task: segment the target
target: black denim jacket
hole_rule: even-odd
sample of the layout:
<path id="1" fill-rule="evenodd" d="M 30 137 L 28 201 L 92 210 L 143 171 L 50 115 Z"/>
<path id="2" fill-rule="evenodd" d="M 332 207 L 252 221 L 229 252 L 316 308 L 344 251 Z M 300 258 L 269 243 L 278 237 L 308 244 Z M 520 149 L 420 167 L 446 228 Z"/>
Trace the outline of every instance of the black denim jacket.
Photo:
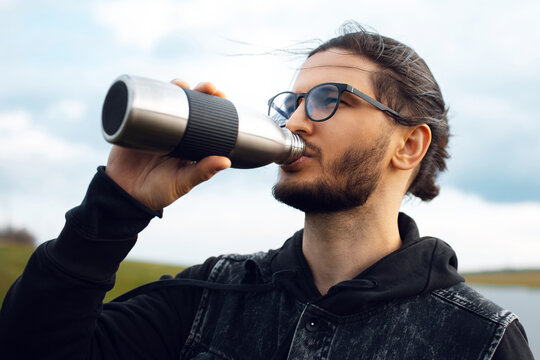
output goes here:
<path id="1" fill-rule="evenodd" d="M 288 273 L 285 269 L 281 273 L 271 272 L 272 253 L 263 253 L 250 256 L 227 256 L 220 259 L 214 267 L 208 280 L 213 283 L 245 286 L 219 289 L 206 289 L 203 293 L 190 334 L 182 352 L 182 359 L 414 359 L 491 359 L 508 325 L 517 318 L 514 314 L 497 306 L 461 282 L 447 288 L 429 291 L 422 291 L 417 295 L 378 301 L 359 301 L 356 308 L 346 301 L 339 315 L 324 308 L 324 302 L 319 299 L 312 302 L 302 301 L 290 294 L 285 284 L 294 280 L 294 272 Z M 375 279 L 367 277 L 362 281 L 333 291 L 333 296 L 350 296 L 340 292 L 373 292 L 378 286 Z M 259 273 L 256 279 L 249 272 L 250 267 Z M 272 288 L 265 288 L 264 284 L 273 284 Z"/>

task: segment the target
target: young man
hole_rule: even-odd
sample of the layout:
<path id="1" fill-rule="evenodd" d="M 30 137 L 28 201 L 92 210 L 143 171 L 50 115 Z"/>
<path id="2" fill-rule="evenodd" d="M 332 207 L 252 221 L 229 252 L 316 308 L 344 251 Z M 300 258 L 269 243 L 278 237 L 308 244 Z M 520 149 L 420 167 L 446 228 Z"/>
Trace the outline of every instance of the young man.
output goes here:
<path id="1" fill-rule="evenodd" d="M 99 169 L 82 204 L 66 213 L 67 224 L 58 238 L 39 247 L 6 298 L 0 317 L 1 348 L 14 358 L 95 359 L 515 359 L 532 359 L 524 332 L 515 315 L 486 300 L 464 284 L 456 269 L 457 259 L 452 249 L 438 238 L 420 238 L 414 220 L 398 212 L 402 199 L 408 192 L 427 201 L 439 193 L 434 178 L 445 166 L 448 131 L 445 105 L 438 86 L 423 60 L 413 50 L 391 39 L 357 29 L 322 45 L 310 54 L 300 70 L 292 91 L 276 95 L 270 102 L 270 115 L 306 140 L 306 154 L 293 163 L 282 166 L 274 192 L 276 199 L 305 212 L 305 228 L 288 239 L 280 250 L 244 256 L 232 255 L 212 258 L 179 274 L 175 279 L 163 279 L 135 290 L 110 303 L 102 304 L 104 293 L 113 286 L 116 268 L 135 243 L 138 234 L 162 209 L 231 163 L 224 157 L 208 157 L 195 164 L 114 146 L 106 168 Z M 209 83 L 199 85 L 198 90 L 221 96 Z"/>

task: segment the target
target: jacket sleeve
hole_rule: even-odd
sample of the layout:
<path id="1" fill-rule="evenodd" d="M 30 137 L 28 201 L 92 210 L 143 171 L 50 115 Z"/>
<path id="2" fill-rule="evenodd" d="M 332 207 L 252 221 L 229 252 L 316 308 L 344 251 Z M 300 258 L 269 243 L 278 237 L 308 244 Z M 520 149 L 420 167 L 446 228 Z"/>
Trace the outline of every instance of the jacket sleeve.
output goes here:
<path id="1" fill-rule="evenodd" d="M 534 357 L 529 346 L 527 337 L 524 329 L 519 320 L 514 320 L 508 327 L 503 337 L 500 342 L 492 359 L 495 360 L 534 360 Z"/>
<path id="2" fill-rule="evenodd" d="M 82 204 L 67 213 L 65 226 L 58 238 L 40 245 L 31 257 L 23 273 L 10 288 L 0 311 L 0 347 L 3 359 L 76 359 L 159 358 L 164 359 L 176 356 L 182 338 L 191 321 L 190 315 L 199 295 L 196 291 L 185 291 L 180 294 L 164 289 L 141 295 L 122 303 L 102 304 L 105 293 L 113 287 L 118 266 L 136 242 L 137 234 L 145 228 L 154 216 L 161 217 L 161 213 L 149 210 L 127 194 L 105 174 L 101 166 L 90 185 Z M 198 269 L 192 270 L 196 277 Z M 186 306 L 178 305 L 184 300 Z"/>

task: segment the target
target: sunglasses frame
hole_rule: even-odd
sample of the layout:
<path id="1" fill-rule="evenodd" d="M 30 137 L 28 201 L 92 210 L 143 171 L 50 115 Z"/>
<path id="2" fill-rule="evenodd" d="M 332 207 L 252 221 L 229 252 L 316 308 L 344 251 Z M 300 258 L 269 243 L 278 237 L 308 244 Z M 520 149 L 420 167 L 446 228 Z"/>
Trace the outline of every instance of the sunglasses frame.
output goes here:
<path id="1" fill-rule="evenodd" d="M 329 85 L 335 86 L 338 90 L 338 96 L 336 105 L 330 115 L 322 119 L 313 119 L 309 113 L 307 107 L 307 101 L 304 101 L 305 109 L 306 114 L 311 121 L 318 122 L 326 121 L 334 115 L 339 106 L 343 92 L 346 91 L 352 93 L 378 109 L 386 113 L 393 118 L 397 120 L 406 120 L 406 117 L 369 96 L 348 84 L 340 83 L 328 82 L 319 84 L 310 89 L 307 93 L 295 93 L 291 91 L 285 91 L 277 94 L 268 100 L 268 115 L 270 115 L 270 111 L 273 109 L 283 116 L 287 120 L 289 120 L 289 116 L 284 116 L 286 115 L 282 110 L 275 106 L 271 106 L 274 104 L 274 100 L 279 96 L 285 94 L 292 94 L 295 98 L 295 111 L 298 107 L 298 103 L 301 98 L 308 98 L 313 91 L 322 86 Z M 281 127 L 285 127 L 284 123 Z"/>

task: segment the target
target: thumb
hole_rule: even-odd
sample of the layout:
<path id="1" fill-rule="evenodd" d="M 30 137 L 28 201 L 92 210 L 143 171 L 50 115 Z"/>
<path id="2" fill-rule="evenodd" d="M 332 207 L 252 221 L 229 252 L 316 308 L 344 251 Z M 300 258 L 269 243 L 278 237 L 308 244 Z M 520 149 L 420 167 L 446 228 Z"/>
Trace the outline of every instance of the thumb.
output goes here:
<path id="1" fill-rule="evenodd" d="M 220 156 L 208 156 L 189 167 L 189 170 L 181 177 L 183 178 L 182 182 L 187 185 L 189 189 L 190 189 L 205 181 L 210 179 L 212 177 L 218 172 L 228 168 L 231 166 L 231 162 L 228 158 Z"/>

